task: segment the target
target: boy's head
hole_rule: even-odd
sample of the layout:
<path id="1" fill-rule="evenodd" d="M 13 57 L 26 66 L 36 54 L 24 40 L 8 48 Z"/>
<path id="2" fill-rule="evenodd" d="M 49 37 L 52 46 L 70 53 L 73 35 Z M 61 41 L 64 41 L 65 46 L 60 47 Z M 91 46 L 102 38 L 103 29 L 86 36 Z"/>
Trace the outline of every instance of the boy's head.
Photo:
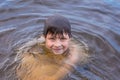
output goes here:
<path id="1" fill-rule="evenodd" d="M 55 15 L 48 17 L 48 19 L 46 19 L 44 27 L 44 29 L 43 33 L 46 38 L 46 35 L 50 33 L 50 34 L 54 35 L 59 34 L 63 35 L 61 34 L 65 33 L 69 35 L 70 38 L 71 36 L 71 27 L 69 22 L 68 19 L 60 15 Z"/>
<path id="2" fill-rule="evenodd" d="M 68 19 L 65 18 L 65 17 L 58 15 L 55 15 L 48 17 L 48 20 L 47 18 L 45 22 L 43 34 L 45 38 L 45 43 L 46 47 L 50 50 L 55 54 L 61 54 L 68 50 L 69 44 L 70 39 L 72 35 L 71 34 L 71 27 L 69 22 Z"/>

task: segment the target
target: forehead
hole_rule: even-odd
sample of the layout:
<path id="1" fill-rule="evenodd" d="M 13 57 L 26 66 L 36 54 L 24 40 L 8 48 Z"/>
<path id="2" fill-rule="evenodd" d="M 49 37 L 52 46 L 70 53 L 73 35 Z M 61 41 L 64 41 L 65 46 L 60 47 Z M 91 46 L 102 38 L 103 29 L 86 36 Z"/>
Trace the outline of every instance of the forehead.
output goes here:
<path id="1" fill-rule="evenodd" d="M 48 32 L 47 37 L 57 37 L 55 38 L 60 37 L 58 38 L 63 37 L 68 37 L 70 36 L 66 33 L 60 34 L 53 34 L 49 33 Z"/>

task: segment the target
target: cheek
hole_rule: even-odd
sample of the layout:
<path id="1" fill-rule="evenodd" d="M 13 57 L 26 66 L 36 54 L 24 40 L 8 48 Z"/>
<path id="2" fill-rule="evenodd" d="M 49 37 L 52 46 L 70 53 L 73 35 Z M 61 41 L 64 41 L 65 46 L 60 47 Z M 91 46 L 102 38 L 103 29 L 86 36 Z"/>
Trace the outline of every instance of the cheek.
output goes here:
<path id="1" fill-rule="evenodd" d="M 48 49 L 49 48 L 53 45 L 51 41 L 47 40 L 46 39 L 45 45 Z"/>
<path id="2" fill-rule="evenodd" d="M 69 42 L 64 42 L 63 45 L 66 50 L 69 46 Z"/>

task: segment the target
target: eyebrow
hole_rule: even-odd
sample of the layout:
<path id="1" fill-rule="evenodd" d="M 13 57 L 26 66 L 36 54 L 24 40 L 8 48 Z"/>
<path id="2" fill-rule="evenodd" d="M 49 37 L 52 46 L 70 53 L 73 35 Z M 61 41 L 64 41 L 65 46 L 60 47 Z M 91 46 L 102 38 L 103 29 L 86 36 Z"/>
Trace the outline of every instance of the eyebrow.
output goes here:
<path id="1" fill-rule="evenodd" d="M 60 34 L 56 35 L 58 34 L 54 35 L 56 34 L 52 35 L 49 37 L 60 38 L 67 38 L 63 35 Z"/>

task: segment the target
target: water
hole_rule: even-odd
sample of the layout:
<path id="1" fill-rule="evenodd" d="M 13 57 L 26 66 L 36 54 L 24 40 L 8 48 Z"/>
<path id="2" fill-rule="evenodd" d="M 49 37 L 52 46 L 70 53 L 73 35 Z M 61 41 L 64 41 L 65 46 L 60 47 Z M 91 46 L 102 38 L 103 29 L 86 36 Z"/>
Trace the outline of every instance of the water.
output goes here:
<path id="1" fill-rule="evenodd" d="M 14 66 L 18 63 L 13 63 L 13 61 L 17 55 L 14 50 L 18 48 L 21 45 L 28 41 L 32 38 L 38 37 L 42 33 L 44 20 L 49 16 L 53 14 L 58 14 L 62 15 L 66 17 L 70 20 L 72 27 L 73 37 L 74 37 L 79 41 L 84 41 L 88 46 L 89 50 L 89 54 L 91 58 L 89 62 L 82 66 L 77 66 L 77 67 L 73 73 L 66 78 L 69 80 L 119 80 L 120 76 L 120 58 L 119 60 L 120 54 L 120 19 L 119 21 L 120 15 L 120 1 L 118 0 L 90 0 L 92 1 L 86 0 L 68 0 L 70 1 L 64 0 L 25 0 L 1 0 L 0 3 L 0 80 L 15 80 L 14 75 L 16 74 L 10 74 L 15 68 Z"/>

